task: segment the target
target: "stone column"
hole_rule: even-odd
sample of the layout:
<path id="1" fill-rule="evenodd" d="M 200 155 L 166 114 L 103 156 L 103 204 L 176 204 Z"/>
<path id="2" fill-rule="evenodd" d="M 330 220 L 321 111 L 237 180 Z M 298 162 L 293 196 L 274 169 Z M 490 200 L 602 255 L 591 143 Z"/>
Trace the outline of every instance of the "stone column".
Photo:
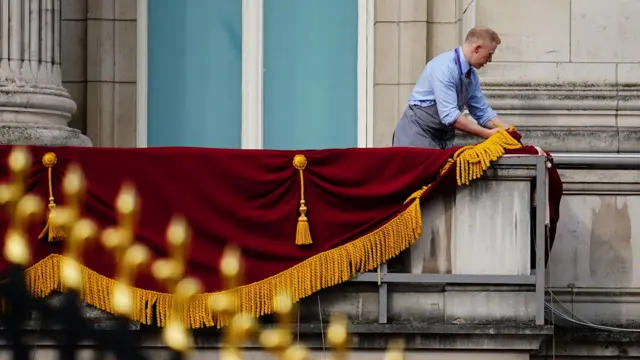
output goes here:
<path id="1" fill-rule="evenodd" d="M 91 141 L 77 130 L 71 128 L 67 125 L 76 110 L 76 105 L 62 85 L 60 64 L 61 30 L 61 0 L 0 0 L 0 144 L 24 144 L 54 146 L 91 146 Z"/>

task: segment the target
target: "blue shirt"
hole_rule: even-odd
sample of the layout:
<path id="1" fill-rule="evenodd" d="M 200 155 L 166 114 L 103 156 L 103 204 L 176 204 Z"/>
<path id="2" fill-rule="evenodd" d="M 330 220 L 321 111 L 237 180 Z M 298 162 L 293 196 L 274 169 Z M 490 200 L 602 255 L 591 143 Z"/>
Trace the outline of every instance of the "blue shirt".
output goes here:
<path id="1" fill-rule="evenodd" d="M 436 104 L 441 121 L 448 126 L 452 124 L 460 117 L 461 113 L 458 104 L 458 89 L 461 80 L 470 69 L 470 83 L 467 94 L 466 105 L 471 115 L 480 125 L 484 126 L 488 121 L 497 116 L 496 112 L 488 105 L 480 86 L 480 81 L 476 71 L 470 67 L 463 54 L 461 48 L 458 48 L 461 70 L 455 60 L 456 54 L 454 50 L 440 54 L 427 63 L 409 98 L 409 105 L 428 106 Z"/>

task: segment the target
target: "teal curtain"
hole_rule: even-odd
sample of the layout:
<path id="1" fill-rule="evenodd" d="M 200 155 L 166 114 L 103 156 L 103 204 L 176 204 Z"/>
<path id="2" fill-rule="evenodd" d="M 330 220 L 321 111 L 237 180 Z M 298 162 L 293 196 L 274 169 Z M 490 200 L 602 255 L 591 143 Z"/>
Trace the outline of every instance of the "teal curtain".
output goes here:
<path id="1" fill-rule="evenodd" d="M 263 140 L 265 148 L 278 149 L 313 149 L 357 146 L 357 63 L 358 9 L 357 0 L 264 0 L 264 79 Z"/>
<path id="2" fill-rule="evenodd" d="M 242 51 L 242 0 L 148 0 L 148 146 L 188 146 L 237 148 L 241 147 Z"/>

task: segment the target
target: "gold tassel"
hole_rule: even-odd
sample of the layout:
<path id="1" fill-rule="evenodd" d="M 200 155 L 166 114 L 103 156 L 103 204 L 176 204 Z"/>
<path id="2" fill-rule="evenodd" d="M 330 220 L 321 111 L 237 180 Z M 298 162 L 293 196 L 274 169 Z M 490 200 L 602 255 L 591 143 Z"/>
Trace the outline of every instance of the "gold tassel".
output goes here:
<path id="1" fill-rule="evenodd" d="M 307 160 L 305 156 L 301 154 L 294 155 L 293 166 L 299 171 L 301 190 L 301 195 L 300 206 L 299 210 L 301 215 L 298 220 L 296 236 L 296 245 L 308 245 L 312 244 L 308 219 L 306 215 L 307 210 L 306 203 L 304 197 L 304 180 L 303 171 L 306 167 L 307 163 Z"/>
<path id="2" fill-rule="evenodd" d="M 473 180 L 480 178 L 485 170 L 489 168 L 491 161 L 495 161 L 503 155 L 506 149 L 516 149 L 523 146 L 516 140 L 504 129 L 500 129 L 489 138 L 477 145 L 461 147 L 454 155 L 457 168 L 457 183 L 459 186 L 468 184 Z"/>
<path id="3" fill-rule="evenodd" d="M 62 228 L 56 225 L 55 218 L 55 212 L 56 206 L 53 194 L 52 177 L 52 168 L 57 164 L 57 157 L 54 152 L 49 152 L 44 154 L 42 160 L 43 165 L 48 168 L 49 205 L 48 203 L 49 213 L 47 223 L 38 238 L 41 239 L 48 233 L 48 241 L 51 242 L 64 240 L 66 238 L 66 234 Z"/>

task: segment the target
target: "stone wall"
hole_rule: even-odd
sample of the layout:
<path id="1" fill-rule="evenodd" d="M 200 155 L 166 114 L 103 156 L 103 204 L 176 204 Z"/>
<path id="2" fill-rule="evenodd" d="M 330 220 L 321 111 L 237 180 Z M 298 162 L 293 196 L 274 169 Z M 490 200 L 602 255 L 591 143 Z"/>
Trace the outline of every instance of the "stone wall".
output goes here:
<path id="1" fill-rule="evenodd" d="M 640 3 L 634 0 L 456 0 L 425 0 L 427 4 L 427 60 L 440 53 L 458 46 L 466 32 L 474 25 L 492 26 L 504 40 L 494 57 L 494 62 L 480 72 L 486 94 L 491 105 L 508 121 L 518 126 L 525 134 L 525 140 L 553 151 L 611 152 L 635 152 L 640 150 L 638 113 L 640 107 L 640 52 L 635 43 L 636 35 L 640 30 Z M 381 21 L 385 15 L 378 14 L 376 46 L 380 47 L 376 59 L 376 146 L 390 145 L 391 134 L 405 104 L 407 96 L 420 73 L 420 69 L 414 68 L 397 82 L 398 104 L 393 91 L 387 84 L 394 71 L 399 72 L 402 67 L 393 53 L 399 46 L 391 43 L 395 29 Z M 380 3 L 393 2 L 389 0 L 376 0 Z"/>
<path id="2" fill-rule="evenodd" d="M 640 148 L 639 134 L 640 88 L 640 50 L 635 42 L 640 31 L 640 0 L 425 0 L 427 25 L 425 44 L 413 47 L 415 59 L 424 56 L 425 60 L 459 45 L 467 31 L 475 25 L 490 26 L 498 31 L 503 41 L 492 63 L 480 72 L 486 94 L 490 103 L 507 121 L 517 125 L 524 134 L 526 141 L 556 152 L 637 152 Z M 617 326 L 638 326 L 640 274 L 635 265 L 640 259 L 640 231 L 633 221 L 640 213 L 638 171 L 620 168 L 607 170 L 561 170 L 565 191 L 556 241 L 551 258 L 548 275 L 558 300 L 587 320 Z M 400 59 L 409 55 L 402 37 L 403 24 L 413 18 L 402 18 L 403 0 L 377 0 L 375 78 L 375 146 L 390 146 L 393 129 L 406 103 L 407 97 L 423 67 L 410 67 Z M 450 252 L 442 251 L 432 265 L 421 270 L 428 272 L 443 272 L 451 260 Z M 461 137 L 460 143 L 473 140 Z M 414 252 L 421 252 L 418 245 Z"/>
<path id="3" fill-rule="evenodd" d="M 375 35 L 374 108 L 374 145 L 379 146 L 391 143 L 394 122 L 403 109 L 403 105 L 427 59 L 428 11 L 429 3 L 425 0 L 376 0 L 375 9 Z"/>
<path id="4" fill-rule="evenodd" d="M 635 152 L 640 150 L 637 112 L 640 108 L 640 54 L 635 39 L 640 27 L 640 3 L 634 0 L 540 0 L 536 1 L 518 0 L 476 0 L 469 10 L 468 17 L 475 17 L 475 24 L 493 26 L 502 36 L 504 41 L 492 64 L 482 72 L 488 97 L 493 105 L 511 121 L 530 130 L 529 140 L 554 151 L 615 152 Z"/>
<path id="5" fill-rule="evenodd" d="M 87 84 L 86 59 L 87 37 L 87 0 L 63 0 L 61 3 L 61 14 L 62 18 L 61 27 L 61 41 L 62 75 L 63 85 L 68 91 L 72 98 L 77 103 L 77 109 L 69 125 L 72 127 L 80 130 L 86 134 L 86 112 Z"/>
<path id="6" fill-rule="evenodd" d="M 124 147 L 135 146 L 136 106 L 136 0 L 62 0 L 62 72 L 64 84 L 79 107 L 70 125 L 81 130 L 89 136 L 95 146 L 115 146 Z"/>
<path id="7" fill-rule="evenodd" d="M 504 42 L 494 57 L 494 62 L 480 72 L 489 102 L 499 113 L 526 133 L 525 140 L 553 151 L 627 152 L 640 150 L 639 140 L 640 52 L 635 43 L 635 36 L 640 30 L 640 4 L 635 0 L 441 0 L 373 0 L 375 4 L 375 53 L 374 146 L 389 146 L 393 129 L 403 110 L 408 96 L 426 62 L 435 55 L 459 45 L 466 32 L 474 25 L 485 25 L 496 28 Z M 136 15 L 136 0 L 64 0 L 62 6 L 62 51 L 64 84 L 79 106 L 71 125 L 88 134 L 96 146 L 131 146 L 135 145 Z"/>

